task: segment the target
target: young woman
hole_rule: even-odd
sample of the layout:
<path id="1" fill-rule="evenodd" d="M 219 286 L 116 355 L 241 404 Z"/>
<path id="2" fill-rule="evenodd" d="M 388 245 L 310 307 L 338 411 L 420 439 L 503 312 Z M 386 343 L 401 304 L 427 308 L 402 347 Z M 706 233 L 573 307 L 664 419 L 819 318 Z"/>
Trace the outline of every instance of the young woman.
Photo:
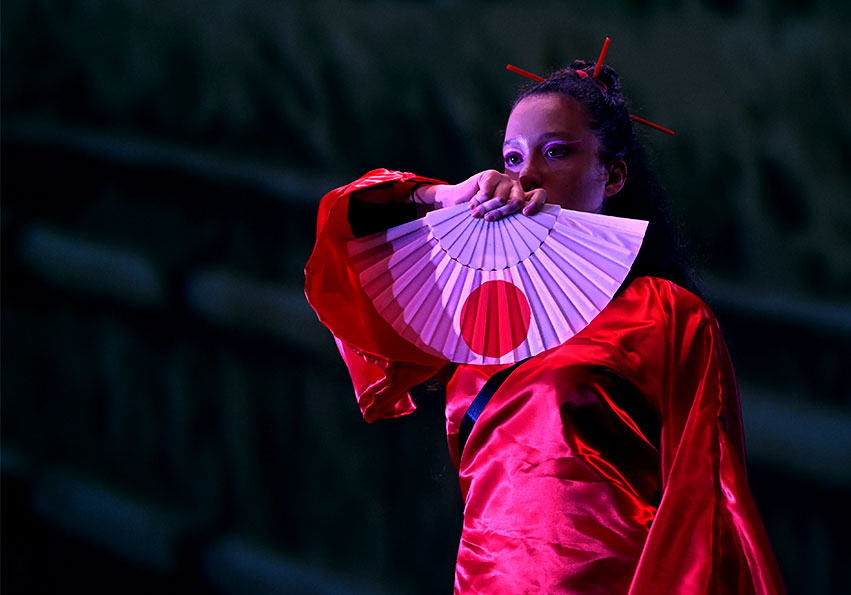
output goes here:
<path id="1" fill-rule="evenodd" d="M 325 196 L 320 207 L 316 247 L 306 267 L 308 300 L 337 339 L 366 421 L 401 416 L 415 410 L 407 390 L 433 377 L 445 382 L 447 432 L 464 499 L 464 521 L 456 568 L 455 593 L 513 594 L 518 593 L 783 593 L 781 580 L 746 481 L 739 402 L 733 371 L 721 333 L 709 308 L 690 291 L 691 274 L 666 214 L 663 197 L 647 166 L 614 70 L 605 66 L 594 77 L 595 64 L 579 61 L 520 93 L 508 119 L 503 147 L 505 172 L 484 171 L 455 186 L 407 173 L 377 170 Z M 466 410 L 490 377 L 505 366 L 453 365 L 423 352 L 397 335 L 376 311 L 360 286 L 345 246 L 349 240 L 415 218 L 419 209 L 439 208 L 469 202 L 472 216 L 488 220 L 535 214 L 546 201 L 570 209 L 649 220 L 647 237 L 629 276 L 608 306 L 571 340 L 522 362 L 498 387 L 471 429 L 461 454 L 457 436 Z"/>

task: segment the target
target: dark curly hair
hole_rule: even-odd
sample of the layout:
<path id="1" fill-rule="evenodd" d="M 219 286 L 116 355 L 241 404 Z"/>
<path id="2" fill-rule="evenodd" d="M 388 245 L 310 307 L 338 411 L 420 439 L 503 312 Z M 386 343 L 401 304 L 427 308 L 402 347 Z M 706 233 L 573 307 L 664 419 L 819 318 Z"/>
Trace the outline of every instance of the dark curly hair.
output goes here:
<path id="1" fill-rule="evenodd" d="M 623 159 L 627 166 L 627 179 L 622 190 L 604 201 L 603 214 L 650 221 L 642 247 L 629 275 L 621 288 L 625 288 L 635 277 L 647 275 L 665 278 L 692 291 L 697 291 L 696 277 L 683 241 L 670 215 L 666 197 L 650 167 L 646 154 L 635 133 L 627 102 L 620 91 L 620 80 L 615 70 L 608 66 L 602 66 L 596 79 L 592 77 L 596 63 L 576 59 L 569 67 L 555 72 L 543 81 L 527 87 L 520 92 L 512 105 L 512 109 L 525 98 L 555 93 L 570 97 L 585 105 L 590 116 L 590 125 L 600 141 L 601 147 L 600 159 L 607 165 L 618 159 Z"/>

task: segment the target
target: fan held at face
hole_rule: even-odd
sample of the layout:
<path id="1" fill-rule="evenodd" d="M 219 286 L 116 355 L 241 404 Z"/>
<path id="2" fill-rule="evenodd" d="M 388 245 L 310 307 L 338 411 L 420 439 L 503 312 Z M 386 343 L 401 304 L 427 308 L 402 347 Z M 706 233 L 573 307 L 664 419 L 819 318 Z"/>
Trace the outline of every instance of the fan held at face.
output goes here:
<path id="1" fill-rule="evenodd" d="M 348 248 L 361 283 L 380 315 L 403 337 L 426 352 L 454 362 L 476 364 L 505 364 L 519 361 L 562 344 L 583 329 L 609 303 L 630 270 L 643 241 L 648 222 L 563 209 L 555 205 L 545 205 L 539 213 L 529 216 L 518 213 L 493 222 L 472 216 L 467 203 L 430 212 L 426 217 L 350 242 Z"/>

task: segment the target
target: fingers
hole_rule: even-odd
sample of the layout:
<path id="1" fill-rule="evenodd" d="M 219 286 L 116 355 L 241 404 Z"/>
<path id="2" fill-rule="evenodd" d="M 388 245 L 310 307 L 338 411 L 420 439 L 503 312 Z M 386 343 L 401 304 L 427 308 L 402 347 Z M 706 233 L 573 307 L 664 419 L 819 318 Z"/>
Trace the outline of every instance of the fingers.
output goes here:
<path id="1" fill-rule="evenodd" d="M 456 190 L 454 200 L 455 204 L 459 204 L 463 202 L 469 201 L 475 197 L 480 191 L 482 177 L 490 178 L 494 174 L 500 175 L 494 170 L 488 170 L 474 175 L 469 178 L 455 187 Z"/>
<path id="2" fill-rule="evenodd" d="M 517 184 L 504 174 L 491 170 L 481 172 L 478 182 L 478 190 L 469 203 L 474 217 L 485 217 L 490 213 L 506 205 L 512 198 L 512 193 L 517 201 Z M 488 219 L 493 221 L 493 216 Z"/>
<path id="3" fill-rule="evenodd" d="M 477 181 L 478 189 L 478 193 L 487 198 L 505 197 L 509 191 L 511 181 L 506 175 L 494 170 L 487 170 L 480 173 Z"/>
<path id="4" fill-rule="evenodd" d="M 536 189 L 528 192 L 524 191 L 520 182 L 493 170 L 489 170 L 479 174 L 478 189 L 469 201 L 473 217 L 482 217 L 489 221 L 494 221 L 522 210 L 524 214 L 531 215 L 539 211 L 545 202 L 546 194 L 542 189 Z"/>
<path id="5" fill-rule="evenodd" d="M 502 174 L 493 170 L 480 172 L 472 176 L 466 180 L 456 185 L 441 185 L 434 190 L 434 203 L 436 208 L 442 208 L 459 204 L 470 201 L 480 192 L 480 180 L 484 177 L 498 176 Z M 489 182 L 491 188 L 496 182 Z"/>
<path id="6" fill-rule="evenodd" d="M 514 183 L 509 188 L 506 200 L 496 196 L 482 205 L 492 207 L 482 216 L 488 221 L 494 221 L 519 211 L 526 205 L 526 195 L 519 183 Z"/>
<path id="7" fill-rule="evenodd" d="M 540 211 L 545 204 L 547 195 L 545 190 L 541 188 L 537 188 L 527 193 L 527 201 L 522 211 L 524 215 L 532 215 Z"/>

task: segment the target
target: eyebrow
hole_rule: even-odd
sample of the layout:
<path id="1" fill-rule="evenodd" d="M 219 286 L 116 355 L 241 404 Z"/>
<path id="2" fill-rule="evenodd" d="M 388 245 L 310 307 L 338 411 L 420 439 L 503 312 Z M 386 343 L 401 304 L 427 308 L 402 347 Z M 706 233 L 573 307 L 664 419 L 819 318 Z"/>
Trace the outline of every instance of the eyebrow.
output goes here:
<path id="1" fill-rule="evenodd" d="M 562 140 L 571 144 L 577 144 L 581 142 L 581 139 L 575 138 L 571 134 L 564 132 L 547 132 L 539 137 L 540 141 L 545 142 L 554 139 Z M 503 147 L 511 145 L 516 145 L 520 143 L 517 138 L 507 140 L 503 143 Z"/>

